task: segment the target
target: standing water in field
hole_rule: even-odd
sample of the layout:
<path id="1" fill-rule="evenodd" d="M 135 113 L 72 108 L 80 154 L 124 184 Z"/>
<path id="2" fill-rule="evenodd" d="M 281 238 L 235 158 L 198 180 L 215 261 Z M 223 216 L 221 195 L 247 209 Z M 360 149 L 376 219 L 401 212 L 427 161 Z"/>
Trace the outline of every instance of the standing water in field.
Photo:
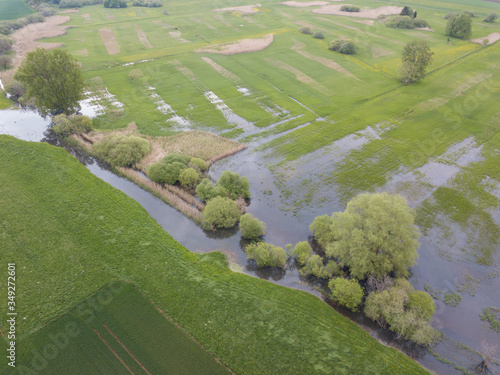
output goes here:
<path id="1" fill-rule="evenodd" d="M 49 132 L 50 121 L 39 116 L 37 112 L 20 110 L 2 110 L 0 114 L 0 134 L 7 134 L 29 141 L 42 141 L 61 146 L 78 159 L 95 175 L 127 194 L 143 206 L 154 219 L 180 243 L 193 252 L 203 253 L 218 250 L 226 254 L 230 266 L 234 271 L 247 273 L 285 286 L 304 290 L 321 297 L 317 288 L 324 288 L 322 284 L 300 276 L 297 269 L 292 262 L 287 270 L 259 269 L 247 261 L 243 247 L 244 243 L 237 229 L 216 232 L 204 231 L 190 219 L 133 183 L 112 173 L 107 165 L 95 159 L 79 149 L 63 144 Z M 491 272 L 485 276 L 484 267 L 473 263 L 451 262 L 441 257 L 436 250 L 431 233 L 421 239 L 420 258 L 417 265 L 412 270 L 411 282 L 417 290 L 428 289 L 436 298 L 436 312 L 433 322 L 435 327 L 445 334 L 445 339 L 433 349 L 443 357 L 471 364 L 478 356 L 464 348 L 463 344 L 477 350 L 483 341 L 491 343 L 498 342 L 498 334 L 488 329 L 478 316 L 483 313 L 483 307 L 498 304 L 498 272 L 491 267 Z M 318 213 L 311 207 L 304 206 L 300 219 L 283 206 L 281 193 L 274 184 L 274 177 L 263 161 L 263 154 L 254 150 L 252 146 L 229 158 L 222 159 L 211 166 L 210 173 L 213 178 L 218 178 L 224 170 L 232 170 L 250 179 L 252 199 L 247 211 L 265 222 L 268 229 L 264 241 L 283 247 L 287 244 L 307 240 L 310 235 L 308 227 Z M 421 364 L 441 374 L 460 374 L 458 370 L 440 362 L 427 351 L 396 339 L 390 331 L 379 328 L 360 313 L 352 313 L 338 306 L 333 306 L 340 312 L 356 322 L 371 334 L 384 342 L 396 347 L 418 360 Z M 341 211 L 345 208 L 331 191 L 332 200 L 321 208 L 321 214 Z M 458 307 L 452 307 L 444 302 L 446 294 L 461 293 L 462 299 Z M 455 228 L 450 235 L 458 241 L 456 246 L 460 246 L 460 228 Z M 454 157 L 451 149 L 447 156 Z"/>

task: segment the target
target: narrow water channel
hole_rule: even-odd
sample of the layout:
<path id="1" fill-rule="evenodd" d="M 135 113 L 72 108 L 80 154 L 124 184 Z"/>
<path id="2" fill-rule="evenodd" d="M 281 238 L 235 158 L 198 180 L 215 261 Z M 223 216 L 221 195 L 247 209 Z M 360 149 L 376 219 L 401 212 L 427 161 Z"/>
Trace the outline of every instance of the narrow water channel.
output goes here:
<path id="1" fill-rule="evenodd" d="M 8 134 L 27 141 L 44 142 L 63 147 L 89 169 L 92 173 L 140 203 L 157 222 L 182 245 L 193 252 L 202 253 L 219 250 L 226 254 L 233 270 L 269 280 L 281 285 L 307 291 L 323 299 L 319 290 L 325 285 L 315 284 L 299 275 L 298 269 L 291 264 L 285 271 L 257 268 L 247 261 L 242 247 L 243 241 L 237 229 L 217 232 L 204 231 L 192 221 L 176 210 L 128 180 L 112 173 L 107 165 L 95 159 L 79 149 L 67 145 L 52 136 L 49 130 L 50 121 L 42 118 L 35 112 L 15 109 L 0 111 L 0 134 Z M 252 199 L 247 211 L 253 214 L 265 222 L 268 228 L 264 241 L 283 247 L 287 244 L 307 240 L 310 235 L 308 228 L 314 217 L 313 213 L 301 215 L 300 219 L 281 209 L 281 197 L 273 182 L 273 176 L 264 163 L 262 154 L 251 147 L 231 157 L 221 160 L 213 165 L 210 170 L 211 177 L 217 178 L 225 170 L 231 170 L 248 177 L 251 185 Z M 482 289 L 477 298 L 464 298 L 462 310 L 454 310 L 441 303 L 437 303 L 434 326 L 450 338 L 434 347 L 437 352 L 446 357 L 459 355 L 453 343 L 460 341 L 477 350 L 482 340 L 492 343 L 499 342 L 496 334 L 484 329 L 477 315 L 480 306 L 490 306 L 491 302 L 499 300 L 498 289 L 492 284 Z M 445 290 L 453 286 L 458 272 L 475 275 L 481 272 L 480 267 L 473 264 L 451 263 L 438 257 L 429 241 L 424 237 L 421 245 L 419 264 L 413 269 L 412 284 L 419 289 L 423 289 L 423 285 L 428 282 L 441 287 Z M 373 336 L 385 343 L 401 350 L 428 368 L 440 374 L 461 374 L 457 370 L 438 361 L 427 351 L 396 339 L 391 332 L 381 329 L 359 313 L 353 313 L 338 306 L 333 306 L 341 313 L 357 323 Z M 345 209 L 340 204 L 334 203 L 326 207 L 324 214 Z M 334 305 L 330 300 L 325 302 Z"/>

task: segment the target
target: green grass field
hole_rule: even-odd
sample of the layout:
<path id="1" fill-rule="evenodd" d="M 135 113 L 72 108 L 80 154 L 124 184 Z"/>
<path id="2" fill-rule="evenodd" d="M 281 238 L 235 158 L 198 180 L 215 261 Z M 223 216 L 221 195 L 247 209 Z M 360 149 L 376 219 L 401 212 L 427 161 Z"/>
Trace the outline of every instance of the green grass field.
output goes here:
<path id="1" fill-rule="evenodd" d="M 20 0 L 0 0 L 0 20 L 8 20 L 20 18 L 32 13 L 33 13 L 33 9 L 30 8 L 24 1 Z"/>
<path id="2" fill-rule="evenodd" d="M 136 374 L 230 374 L 228 370 L 176 325 L 164 316 L 137 290 L 132 285 L 121 282 L 117 282 L 106 286 L 71 310 L 20 342 L 21 351 L 20 364 L 29 368 L 47 363 L 39 374 L 69 374 L 79 368 L 79 374 L 101 374 L 106 375 L 126 373 L 126 368 Z"/>
<path id="3" fill-rule="evenodd" d="M 0 188 L 2 253 L 2 263 L 15 262 L 17 270 L 16 281 L 18 308 L 18 334 L 21 338 L 19 350 L 24 351 L 23 342 L 30 343 L 29 349 L 45 344 L 44 329 L 51 331 L 51 325 L 42 327 L 57 317 L 54 325 L 64 324 L 67 311 L 76 308 L 88 297 L 115 280 L 129 280 L 170 317 L 233 371 L 239 374 L 325 374 L 335 368 L 336 373 L 393 374 L 415 374 L 426 373 L 420 366 L 396 350 L 385 346 L 316 297 L 308 293 L 279 286 L 257 278 L 231 272 L 222 254 L 194 255 L 174 241 L 147 213 L 139 204 L 93 175 L 65 150 L 48 145 L 20 141 L 8 136 L 0 136 L 1 182 Z M 125 322 L 134 319 L 111 302 L 108 307 L 95 315 L 101 320 L 135 352 L 140 353 L 139 346 Z M 131 309 L 139 316 L 150 314 L 151 307 Z M 155 357 L 139 354 L 148 363 L 156 363 Z M 71 356 L 60 363 L 69 367 L 74 360 Z M 87 328 L 84 340 L 91 340 L 92 332 Z M 1 304 L 0 313 L 5 316 L 7 304 Z M 92 348 L 87 348 L 80 355 L 91 355 Z M 152 326 L 145 326 L 145 332 L 151 332 Z M 1 286 L 0 293 L 6 293 L 5 286 Z"/>

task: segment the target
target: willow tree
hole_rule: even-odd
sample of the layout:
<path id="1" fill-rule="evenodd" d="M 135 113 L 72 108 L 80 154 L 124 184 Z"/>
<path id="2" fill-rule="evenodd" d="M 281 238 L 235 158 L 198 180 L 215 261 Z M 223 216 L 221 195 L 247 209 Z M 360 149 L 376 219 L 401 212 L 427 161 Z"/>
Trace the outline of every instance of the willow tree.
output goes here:
<path id="1" fill-rule="evenodd" d="M 38 48 L 36 50 L 28 53 L 25 60 L 18 70 L 15 76 L 16 80 L 22 82 L 27 90 L 26 95 L 35 99 L 35 104 L 43 115 L 51 114 L 53 115 L 63 113 L 67 115 L 73 114 L 80 109 L 79 102 L 83 97 L 84 81 L 81 74 L 81 69 L 76 60 L 66 51 L 59 49 L 49 50 Z"/>
<path id="2" fill-rule="evenodd" d="M 309 228 L 313 231 L 317 242 L 325 248 L 326 255 L 335 258 L 341 263 L 349 267 L 351 276 L 360 280 L 371 276 L 378 277 L 393 273 L 397 276 L 408 276 L 410 267 L 416 263 L 420 232 L 414 223 L 414 216 L 403 196 L 384 193 L 371 194 L 365 193 L 357 196 L 348 203 L 345 211 L 333 213 L 331 217 L 327 215 L 317 217 Z"/>

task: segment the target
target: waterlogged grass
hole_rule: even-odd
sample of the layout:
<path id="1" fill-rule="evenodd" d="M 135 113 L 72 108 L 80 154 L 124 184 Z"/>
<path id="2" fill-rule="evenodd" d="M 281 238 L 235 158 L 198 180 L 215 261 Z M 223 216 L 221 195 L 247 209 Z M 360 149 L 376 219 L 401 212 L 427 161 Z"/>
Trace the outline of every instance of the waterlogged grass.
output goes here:
<path id="1" fill-rule="evenodd" d="M 100 374 L 124 374 L 127 367 L 135 373 L 146 371 L 153 374 L 169 373 L 182 374 L 230 374 L 229 370 L 219 363 L 197 343 L 153 306 L 142 294 L 131 285 L 123 282 L 116 282 L 106 286 L 93 295 L 79 303 L 77 307 L 46 325 L 20 342 L 21 355 L 18 359 L 18 371 L 24 370 L 34 364 L 45 365 L 39 374 L 69 374 L 85 366 L 85 373 Z M 56 345 L 56 355 L 54 356 L 53 344 Z M 45 358 L 48 352 L 51 358 Z"/>
<path id="2" fill-rule="evenodd" d="M 194 255 L 173 240 L 147 213 L 139 204 L 94 176 L 65 150 L 46 145 L 20 141 L 8 136 L 0 136 L 0 157 L 2 161 L 0 195 L 2 210 L 1 232 L 2 240 L 2 262 L 16 262 L 17 273 L 18 325 L 18 334 L 24 337 L 31 333 L 35 345 L 44 340 L 39 331 L 44 324 L 73 308 L 90 295 L 115 280 L 127 280 L 134 284 L 170 317 L 232 370 L 239 374 L 309 374 L 329 372 L 333 367 L 337 373 L 408 374 L 426 373 L 420 366 L 394 349 L 383 346 L 349 320 L 340 315 L 316 297 L 301 291 L 285 288 L 262 280 L 230 272 L 223 254 Z M 126 313 L 115 310 L 110 328 L 121 332 L 124 322 L 114 322 L 114 318 Z M 139 345 L 130 339 L 130 345 L 139 349 Z M 24 356 L 23 349 L 19 346 L 19 355 Z M 0 312 L 6 315 L 4 304 Z"/>

